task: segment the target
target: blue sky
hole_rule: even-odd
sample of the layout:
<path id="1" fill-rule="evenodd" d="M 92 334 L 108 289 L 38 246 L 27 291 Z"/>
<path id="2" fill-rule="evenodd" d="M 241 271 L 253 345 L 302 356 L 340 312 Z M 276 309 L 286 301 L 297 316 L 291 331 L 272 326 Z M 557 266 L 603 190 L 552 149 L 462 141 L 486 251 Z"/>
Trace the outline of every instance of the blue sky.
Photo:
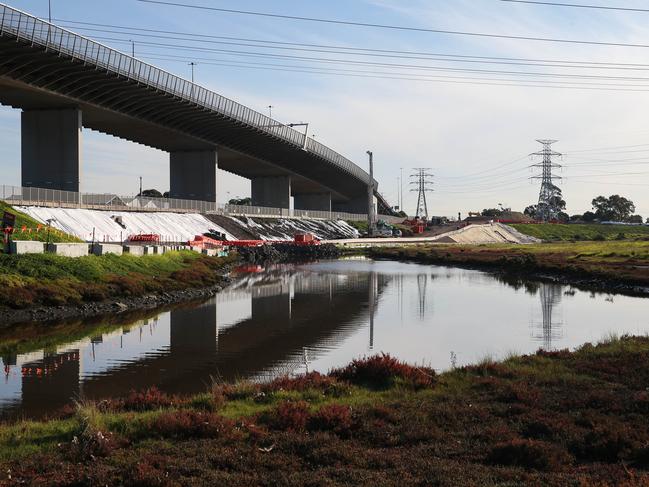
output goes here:
<path id="1" fill-rule="evenodd" d="M 380 189 L 390 201 L 396 201 L 400 167 L 406 176 L 415 167 L 431 167 L 436 178 L 436 192 L 430 196 L 429 206 L 435 214 L 453 215 L 503 204 L 518 209 L 536 201 L 539 186 L 528 182 L 529 153 L 538 150 L 537 138 L 560 139 L 555 148 L 564 153 L 563 189 L 570 213 L 583 212 L 596 195 L 619 193 L 633 198 L 640 213 L 649 218 L 649 164 L 649 129 L 646 125 L 649 92 L 622 92 L 463 84 L 340 76 L 214 65 L 210 63 L 260 62 L 300 66 L 324 66 L 295 60 L 254 58 L 215 52 L 200 52 L 145 45 L 144 42 L 189 43 L 93 31 L 78 25 L 69 28 L 128 52 L 131 45 L 113 39 L 135 39 L 136 55 L 175 73 L 190 78 L 189 61 L 196 61 L 195 80 L 207 87 L 265 113 L 272 104 L 274 117 L 285 122 L 308 121 L 315 138 L 364 166 L 368 148 L 374 151 Z M 141 3 L 134 0 L 92 1 L 52 0 L 53 17 L 62 21 L 79 21 L 264 40 L 466 55 L 649 64 L 649 49 L 578 45 L 470 37 L 321 24 L 220 13 Z M 513 35 L 552 37 L 649 44 L 649 14 L 544 7 L 489 0 L 332 0 L 327 1 L 185 0 L 190 3 L 226 8 L 422 27 Z M 136 192 L 140 174 L 148 187 L 168 189 L 168 154 L 86 130 L 84 134 L 83 191 Z M 5 184 L 20 184 L 19 111 L 0 107 L 0 166 Z M 471 67 L 489 69 L 649 77 L 648 71 L 612 71 L 468 64 L 389 59 L 385 62 Z M 249 182 L 220 171 L 218 187 L 220 201 L 249 194 Z M 47 0 L 13 0 L 9 4 L 39 16 L 47 17 Z M 412 73 L 410 69 L 338 66 L 344 69 Z M 341 58 L 334 54 L 264 50 L 281 54 Z M 607 0 L 610 5 L 646 7 L 643 1 Z M 208 48 L 261 51 L 257 48 L 200 44 Z M 405 208 L 412 212 L 417 195 L 405 193 Z M 616 149 L 609 148 L 642 144 L 647 147 Z M 177 61 L 156 58 L 178 56 Z M 365 57 L 346 58 L 367 61 Z"/>

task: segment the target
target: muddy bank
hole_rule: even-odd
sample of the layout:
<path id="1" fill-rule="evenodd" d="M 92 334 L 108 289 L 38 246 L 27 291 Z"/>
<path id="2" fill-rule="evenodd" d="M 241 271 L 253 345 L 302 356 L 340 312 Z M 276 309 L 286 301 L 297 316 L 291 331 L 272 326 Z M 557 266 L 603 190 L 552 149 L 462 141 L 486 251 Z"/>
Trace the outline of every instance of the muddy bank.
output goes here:
<path id="1" fill-rule="evenodd" d="M 636 262 L 619 262 L 603 255 L 601 259 L 591 259 L 587 262 L 579 262 L 579 248 L 571 253 L 555 252 L 551 249 L 547 252 L 511 247 L 504 248 L 462 247 L 457 247 L 407 249 L 385 248 L 370 248 L 366 254 L 371 258 L 466 268 L 487 271 L 501 276 L 505 279 L 534 280 L 572 286 L 583 290 L 643 297 L 649 296 L 649 272 Z"/>
<path id="2" fill-rule="evenodd" d="M 178 290 L 130 298 L 125 297 L 98 303 L 87 303 L 79 305 L 65 306 L 39 306 L 18 310 L 6 309 L 0 310 L 0 327 L 32 322 L 46 323 L 51 322 L 59 322 L 74 319 L 98 318 L 120 314 L 128 315 L 136 311 L 155 310 L 178 304 L 209 299 L 222 289 L 229 281 L 228 277 L 223 275 L 221 284 L 199 289 Z"/>
<path id="3" fill-rule="evenodd" d="M 275 244 L 273 245 L 265 245 L 258 247 L 245 247 L 238 250 L 239 254 L 243 261 L 250 263 L 277 262 L 306 261 L 311 261 L 321 259 L 332 259 L 339 258 L 343 252 L 336 246 L 332 244 L 326 244 L 310 246 L 298 246 L 290 244 Z"/>

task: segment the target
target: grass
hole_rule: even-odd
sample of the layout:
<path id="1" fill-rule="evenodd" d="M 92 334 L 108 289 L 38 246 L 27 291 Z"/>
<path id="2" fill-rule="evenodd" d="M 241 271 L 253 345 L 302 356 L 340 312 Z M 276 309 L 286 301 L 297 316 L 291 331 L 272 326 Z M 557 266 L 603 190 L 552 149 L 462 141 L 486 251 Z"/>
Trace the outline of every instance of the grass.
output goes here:
<path id="1" fill-rule="evenodd" d="M 0 423 L 0 482 L 11 480 L 19 484 L 86 485 L 408 485 L 647 485 L 649 478 L 649 429 L 645 420 L 649 410 L 649 337 L 610 337 L 598 345 L 586 344 L 574 352 L 558 351 L 511 357 L 498 363 L 490 360 L 437 375 L 432 370 L 409 366 L 384 355 L 361 360 L 326 375 L 315 373 L 291 379 L 282 377 L 268 384 L 216 384 L 197 397 L 174 397 L 154 389 L 96 403 L 82 401 L 49 421 L 20 421 Z"/>
<path id="2" fill-rule="evenodd" d="M 15 228 L 15 233 L 11 236 L 15 240 L 24 240 L 47 241 L 47 229 L 45 225 L 25 214 L 15 209 L 7 203 L 0 201 L 0 215 L 7 211 L 16 215 Z M 50 230 L 49 242 L 82 242 L 79 238 L 65 233 L 58 230 Z M 20 232 L 23 226 L 32 231 L 30 232 Z M 37 233 L 36 230 L 39 226 L 42 227 Z"/>
<path id="3" fill-rule="evenodd" d="M 207 287 L 219 283 L 220 277 L 217 271 L 237 257 L 218 258 L 208 257 L 189 251 L 180 251 L 156 255 L 138 257 L 129 255 L 86 256 L 78 258 L 63 257 L 52 254 L 0 255 L 0 285 L 4 291 L 0 294 L 0 307 L 20 309 L 36 305 L 56 306 L 63 305 L 77 305 L 87 302 L 99 302 L 113 298 L 139 297 L 146 294 L 191 288 Z"/>
<path id="4" fill-rule="evenodd" d="M 649 240 L 649 226 L 608 225 L 594 224 L 511 224 L 512 227 L 525 234 L 547 241 L 577 241 L 600 240 Z"/>
<path id="5" fill-rule="evenodd" d="M 434 264 L 465 265 L 492 268 L 519 274 L 529 274 L 535 272 L 558 273 L 582 280 L 588 279 L 612 284 L 649 285 L 649 242 L 641 241 L 603 241 L 599 242 L 559 242 L 529 245 L 496 244 L 490 245 L 426 245 L 411 247 L 373 248 L 370 252 L 371 257 L 408 260 Z"/>

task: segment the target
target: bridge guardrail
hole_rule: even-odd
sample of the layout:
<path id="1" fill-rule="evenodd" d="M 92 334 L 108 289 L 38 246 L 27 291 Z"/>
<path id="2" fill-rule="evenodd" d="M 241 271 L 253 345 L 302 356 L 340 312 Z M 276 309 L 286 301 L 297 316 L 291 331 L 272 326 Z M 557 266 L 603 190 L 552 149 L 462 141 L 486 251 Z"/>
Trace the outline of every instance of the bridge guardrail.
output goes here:
<path id="1" fill-rule="evenodd" d="M 286 125 L 225 97 L 189 81 L 95 41 L 52 24 L 4 4 L 0 3 L 0 35 L 8 34 L 66 55 L 105 69 L 176 96 L 274 136 L 319 156 L 367 184 L 369 180 L 369 174 L 351 161 L 333 150 Z"/>
<path id="2" fill-rule="evenodd" d="M 212 214 L 231 216 L 290 218 L 307 218 L 333 220 L 363 221 L 367 220 L 367 215 L 332 211 L 322 211 L 302 210 L 226 204 L 195 200 L 130 196 L 126 196 L 109 193 L 81 193 L 44 188 L 22 187 L 7 185 L 0 185 L 0 199 L 12 205 L 25 206 L 40 206 L 104 210 L 123 211 L 178 212 Z M 394 217 L 379 215 L 379 218 L 390 222 L 394 222 L 403 220 Z"/>

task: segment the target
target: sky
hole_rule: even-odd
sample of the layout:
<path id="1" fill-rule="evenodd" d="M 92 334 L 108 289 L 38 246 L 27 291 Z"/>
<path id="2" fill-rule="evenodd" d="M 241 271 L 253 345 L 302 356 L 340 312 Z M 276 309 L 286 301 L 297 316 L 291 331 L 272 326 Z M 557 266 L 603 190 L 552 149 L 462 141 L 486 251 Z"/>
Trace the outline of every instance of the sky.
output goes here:
<path id="1" fill-rule="evenodd" d="M 404 209 L 413 214 L 417 197 L 407 179 L 414 168 L 428 167 L 434 175 L 434 191 L 428 195 L 429 214 L 450 216 L 500 205 L 520 210 L 537 201 L 540 182 L 528 179 L 537 173 L 529 154 L 542 148 L 535 139 L 556 139 L 553 149 L 564 154 L 555 161 L 565 167 L 556 170 L 569 214 L 583 213 L 597 195 L 621 194 L 635 201 L 637 213 L 649 218 L 649 72 L 649 47 L 607 46 L 456 35 L 320 23 L 236 14 L 124 0 L 103 1 L 51 0 L 53 22 L 130 53 L 129 39 L 134 39 L 136 56 L 183 77 L 191 78 L 189 62 L 195 62 L 195 82 L 266 114 L 271 104 L 273 118 L 287 123 L 308 122 L 312 136 L 366 169 L 366 150 L 373 150 L 379 189 L 392 204 L 398 204 L 399 178 L 403 174 Z M 489 0 L 301 0 L 177 0 L 183 3 L 221 8 L 442 30 L 649 45 L 649 13 L 555 7 Z M 81 191 L 135 193 L 142 175 L 145 187 L 166 191 L 169 186 L 168 154 L 159 151 L 84 129 Z M 197 34 L 316 45 L 458 55 L 547 60 L 544 66 L 475 63 L 413 55 L 416 59 L 331 53 L 261 47 L 195 42 L 196 38 L 162 39 L 128 33 L 102 32 L 88 29 L 120 30 L 71 22 L 96 23 Z M 20 185 L 20 111 L 0 106 L 0 167 L 3 184 Z M 219 170 L 217 188 L 219 201 L 250 195 L 250 181 Z M 47 0 L 10 0 L 9 5 L 46 18 L 48 14 Z M 646 8 L 646 0 L 601 0 L 601 5 Z M 567 67 L 565 62 L 618 63 L 617 70 L 592 64 L 581 68 Z M 445 68 L 500 71 L 496 73 L 449 71 Z M 255 56 L 221 52 L 216 49 L 252 52 Z M 358 63 L 400 64 L 390 67 Z M 587 75 L 593 78 L 571 78 L 564 75 Z M 521 87 L 519 78 L 534 80 Z"/>

